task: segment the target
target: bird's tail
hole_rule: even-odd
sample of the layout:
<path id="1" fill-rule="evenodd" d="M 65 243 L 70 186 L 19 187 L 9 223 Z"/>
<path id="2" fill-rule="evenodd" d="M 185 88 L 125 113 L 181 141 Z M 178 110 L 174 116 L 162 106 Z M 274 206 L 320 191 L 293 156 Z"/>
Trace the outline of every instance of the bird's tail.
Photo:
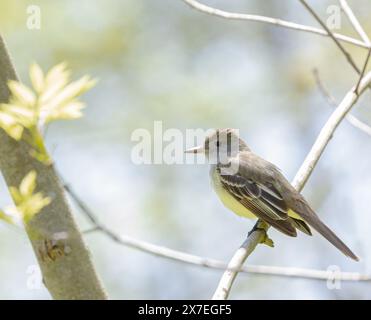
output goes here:
<path id="1" fill-rule="evenodd" d="M 328 227 L 318 218 L 316 214 L 312 215 L 311 214 L 311 218 L 305 221 L 325 238 L 345 255 L 356 261 L 360 260 L 359 259 L 347 246 L 343 241 L 339 239 L 333 231 Z"/>

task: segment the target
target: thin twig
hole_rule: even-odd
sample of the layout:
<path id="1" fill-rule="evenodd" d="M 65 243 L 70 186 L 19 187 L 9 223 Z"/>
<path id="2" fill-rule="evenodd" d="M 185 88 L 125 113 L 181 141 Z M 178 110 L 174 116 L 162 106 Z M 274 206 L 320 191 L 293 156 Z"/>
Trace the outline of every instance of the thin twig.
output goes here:
<path id="1" fill-rule="evenodd" d="M 82 232 L 84 235 L 95 232 L 96 231 L 100 231 L 101 229 L 97 226 L 95 226 L 86 230 L 83 230 Z"/>
<path id="2" fill-rule="evenodd" d="M 194 0 L 181 0 L 193 8 L 204 13 L 212 15 L 223 18 L 234 20 L 241 20 L 257 22 L 275 25 L 276 26 L 294 30 L 299 31 L 306 32 L 328 37 L 329 33 L 321 29 L 291 22 L 280 19 L 273 18 L 259 15 L 247 14 L 235 13 L 222 10 L 211 7 Z M 348 36 L 342 35 L 344 34 L 333 33 L 333 36 L 340 41 L 346 42 L 357 46 L 365 48 L 369 48 L 369 45 L 367 45 L 363 42 Z"/>
<path id="3" fill-rule="evenodd" d="M 320 78 L 319 73 L 317 69 L 313 69 L 313 73 L 316 84 L 319 90 L 326 99 L 329 105 L 330 105 L 333 107 L 337 107 L 338 105 L 337 101 L 336 100 L 330 93 L 323 83 Z"/>
<path id="4" fill-rule="evenodd" d="M 312 148 L 298 172 L 294 179 L 294 183 L 293 184 L 297 189 L 301 189 L 304 184 L 306 183 L 318 161 L 323 152 L 331 138 L 335 130 L 357 101 L 359 97 L 364 91 L 371 82 L 371 72 L 368 72 L 363 78 L 360 83 L 358 95 L 354 91 L 355 87 L 352 88 L 345 96 L 341 102 L 332 114 L 322 129 L 317 139 Z"/>
<path id="5" fill-rule="evenodd" d="M 359 93 L 359 89 L 360 83 L 367 68 L 368 63 L 370 58 L 371 52 L 371 47 L 368 51 L 368 53 L 364 64 L 359 78 L 354 90 L 354 92 L 358 95 Z"/>
<path id="6" fill-rule="evenodd" d="M 351 56 L 343 46 L 334 34 L 316 13 L 308 3 L 304 0 L 299 0 L 303 5 L 309 12 L 317 21 L 323 28 L 332 39 L 344 55 L 350 64 L 358 74 L 361 74 L 361 72 Z"/>
<path id="7" fill-rule="evenodd" d="M 336 33 L 332 33 L 316 14 L 312 11 L 317 21 L 326 29 L 324 30 L 279 19 L 258 15 L 235 13 L 226 11 L 211 7 L 194 0 L 182 0 L 187 4 L 193 8 L 204 13 L 227 19 L 236 20 L 241 20 L 265 23 L 274 25 L 280 27 L 312 33 L 324 36 L 329 36 L 333 38 L 338 45 L 338 40 L 356 45 L 360 47 L 370 48 L 371 44 L 365 41 L 366 40 L 365 33 L 362 35 L 362 39 L 366 42 L 362 42 L 356 39 Z M 354 126 L 368 134 L 371 134 L 371 128 L 353 115 L 347 115 L 347 120 Z M 357 25 L 358 33 L 361 29 Z M 345 50 L 347 58 L 349 54 Z M 340 47 L 343 48 L 341 45 L 340 43 Z M 359 70 L 357 66 L 358 72 Z"/>
<path id="8" fill-rule="evenodd" d="M 338 126 L 357 101 L 359 97 L 370 84 L 371 82 L 371 71 L 365 75 L 361 81 L 358 95 L 354 91 L 355 87 L 352 88 L 345 96 L 342 101 L 329 118 L 319 134 L 314 144 L 292 182 L 292 185 L 299 191 L 301 191 L 311 174 L 323 152 Z M 252 232 L 248 238 L 233 256 L 228 266 L 229 267 L 233 266 L 235 270 L 241 268 L 248 257 L 257 245 L 262 239 L 264 235 L 264 231 L 257 230 L 259 231 Z M 230 293 L 233 284 L 238 272 L 234 271 L 226 270 L 223 275 L 213 296 L 213 299 L 226 300 Z"/>
<path id="9" fill-rule="evenodd" d="M 366 60 L 363 66 L 362 71 L 359 69 L 352 57 L 343 46 L 340 42 L 335 36 L 332 32 L 316 13 L 308 3 L 304 0 L 299 0 L 303 5 L 317 21 L 326 31 L 344 55 L 345 56 L 347 60 L 353 68 L 359 75 L 359 79 L 357 84 L 354 89 L 356 94 L 358 94 L 358 91 L 361 79 L 362 79 L 365 72 L 370 55 L 371 51 L 371 47 L 369 47 L 368 53 Z M 369 42 L 366 44 L 369 46 Z"/>
<path id="10" fill-rule="evenodd" d="M 360 120 L 358 118 L 351 114 L 348 114 L 346 118 L 349 123 L 355 127 L 369 135 L 371 135 L 371 127 L 367 124 Z"/>
<path id="11" fill-rule="evenodd" d="M 99 222 L 96 216 L 92 211 L 77 194 L 70 185 L 64 183 L 64 187 L 67 193 L 80 209 L 88 218 L 92 222 L 94 226 L 83 233 L 101 232 L 107 236 L 116 243 L 147 253 L 163 258 L 200 267 L 221 270 L 237 271 L 236 269 L 228 268 L 228 264 L 222 261 L 210 258 L 203 257 L 160 246 L 125 235 L 120 235 L 111 230 Z M 273 276 L 280 277 L 290 277 L 306 279 L 321 280 L 358 281 L 371 281 L 371 275 L 356 273 L 358 272 L 335 272 L 324 270 L 320 270 L 301 268 L 271 266 L 249 265 L 238 269 L 239 272 L 252 274 Z"/>
<path id="12" fill-rule="evenodd" d="M 317 69 L 314 69 L 313 72 L 316 84 L 319 89 L 319 90 L 327 101 L 329 105 L 333 107 L 337 107 L 338 103 L 337 103 L 335 98 L 331 95 L 329 91 L 325 86 L 321 80 Z M 371 126 L 360 120 L 355 116 L 349 113 L 348 113 L 346 117 L 346 119 L 351 125 L 367 134 L 371 136 Z"/>
<path id="13" fill-rule="evenodd" d="M 346 0 L 339 0 L 339 2 L 343 10 L 347 16 L 350 22 L 355 30 L 360 36 L 364 43 L 370 46 L 371 43 L 369 38 L 368 36 L 361 25 L 348 4 Z"/>

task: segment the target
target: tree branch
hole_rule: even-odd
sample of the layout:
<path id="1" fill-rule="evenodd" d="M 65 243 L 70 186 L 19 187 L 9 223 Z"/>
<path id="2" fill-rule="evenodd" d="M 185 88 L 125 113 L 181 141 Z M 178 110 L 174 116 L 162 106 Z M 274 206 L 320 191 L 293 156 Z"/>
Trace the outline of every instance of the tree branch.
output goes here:
<path id="1" fill-rule="evenodd" d="M 65 198 L 63 189 L 60 184 L 52 165 L 47 166 L 37 160 L 30 155 L 30 146 L 23 142 L 18 142 L 7 135 L 4 130 L 0 129 L 0 168 L 8 186 L 18 186 L 23 178 L 32 170 L 37 171 L 37 183 L 38 191 L 51 198 L 52 202 L 33 217 L 25 227 L 41 269 L 44 283 L 54 299 L 107 299 L 106 294 L 95 271 L 90 255 L 73 218 Z M 0 36 L 0 103 L 8 103 L 9 93 L 7 83 L 9 79 L 18 80 L 2 37 Z"/>
<path id="2" fill-rule="evenodd" d="M 319 23 L 324 26 L 325 30 L 313 27 L 303 25 L 279 19 L 257 15 L 234 13 L 214 8 L 203 4 L 195 0 L 182 0 L 191 7 L 204 13 L 227 19 L 236 20 L 241 20 L 265 23 L 294 30 L 312 33 L 333 38 L 339 47 L 339 41 L 350 43 L 363 48 L 370 48 L 371 44 L 366 34 L 363 30 L 358 21 L 352 13 L 352 19 L 350 16 L 349 10 L 346 9 L 345 0 L 340 0 L 343 9 L 347 14 L 353 25 L 362 36 L 363 42 L 359 41 L 359 40 L 336 33 L 332 33 L 310 7 L 311 12 Z M 368 134 L 371 134 L 371 128 L 353 115 L 349 114 L 346 119 L 354 126 Z M 349 55 L 340 43 L 341 51 L 345 50 L 345 54 L 348 60 Z M 360 72 L 359 68 L 356 66 L 358 74 Z M 351 58 L 351 63 L 353 63 L 353 59 Z"/>
<path id="3" fill-rule="evenodd" d="M 92 223 L 93 227 L 85 231 L 84 234 L 95 232 L 100 232 L 105 235 L 117 244 L 132 248 L 158 257 L 163 258 L 182 263 L 210 269 L 236 271 L 243 273 L 281 277 L 290 277 L 317 280 L 362 281 L 371 281 L 371 275 L 356 273 L 358 272 L 334 272 L 330 271 L 301 268 L 296 268 L 273 266 L 249 265 L 243 266 L 239 269 L 232 269 L 228 268 L 228 264 L 219 260 L 203 257 L 172 249 L 141 240 L 125 235 L 118 234 L 113 231 L 99 222 L 95 214 L 81 198 L 77 194 L 70 185 L 65 183 L 64 186 L 66 191 L 81 211 Z"/>
<path id="4" fill-rule="evenodd" d="M 325 24 L 312 8 L 305 0 L 299 0 L 302 4 L 317 21 L 323 28 L 326 32 L 333 40 L 340 50 L 344 55 L 349 63 L 358 74 L 361 74 L 361 71 L 356 64 L 351 56 L 343 46 L 332 31 L 327 27 L 326 22 Z"/>
<path id="5" fill-rule="evenodd" d="M 371 82 L 371 72 L 368 72 L 362 79 L 360 83 L 359 90 L 358 94 L 354 92 L 355 88 L 354 86 L 345 96 L 339 105 L 332 114 L 321 131 L 317 139 L 312 148 L 298 172 L 294 179 L 293 185 L 298 189 L 301 189 L 304 184 L 306 183 L 318 161 L 323 152 L 331 138 L 334 132 L 340 123 L 348 113 L 357 101 L 359 97 L 370 84 Z"/>
<path id="6" fill-rule="evenodd" d="M 360 36 L 363 41 L 366 45 L 370 46 L 371 44 L 370 40 L 368 36 L 361 25 L 348 4 L 346 0 L 339 0 L 339 2 L 343 10 L 347 16 L 350 22 L 355 30 Z"/>
<path id="7" fill-rule="evenodd" d="M 364 75 L 367 68 L 368 63 L 370 58 L 371 52 L 371 47 L 368 51 L 368 53 L 362 69 L 359 79 L 355 87 L 354 91 L 358 96 L 359 92 L 359 87 L 362 79 Z"/>
<path id="8" fill-rule="evenodd" d="M 335 99 L 330 93 L 321 80 L 317 69 L 314 69 L 313 72 L 316 83 L 320 91 L 327 101 L 329 105 L 335 108 L 336 108 L 338 104 Z M 346 120 L 353 126 L 358 129 L 371 136 L 371 127 L 367 124 L 364 122 L 360 120 L 355 116 L 350 113 L 349 112 L 346 116 Z"/>
<path id="9" fill-rule="evenodd" d="M 299 24 L 279 19 L 264 16 L 248 14 L 235 13 L 222 10 L 210 7 L 199 2 L 195 0 L 182 0 L 191 7 L 195 9 L 204 13 L 227 19 L 234 20 L 240 20 L 257 22 L 269 24 L 279 27 L 281 27 L 298 31 L 306 32 L 328 37 L 329 36 L 333 35 L 337 40 L 355 45 L 361 47 L 365 48 L 369 48 L 370 46 L 363 42 L 353 38 L 340 34 L 336 33 L 330 34 L 324 30 L 317 28 L 309 26 Z"/>

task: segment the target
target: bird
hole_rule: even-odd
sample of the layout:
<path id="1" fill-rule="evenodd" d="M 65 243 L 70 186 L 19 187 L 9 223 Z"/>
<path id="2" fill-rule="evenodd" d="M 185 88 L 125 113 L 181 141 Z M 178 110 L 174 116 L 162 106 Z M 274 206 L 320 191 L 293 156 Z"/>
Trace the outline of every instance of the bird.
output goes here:
<path id="1" fill-rule="evenodd" d="M 311 227 L 319 233 L 346 256 L 356 261 L 360 260 L 348 247 L 327 225 L 323 223 L 304 197 L 290 183 L 275 165 L 252 152 L 248 146 L 239 136 L 239 130 L 227 128 L 213 130 L 206 137 L 202 145 L 185 150 L 185 153 L 204 154 L 210 163 L 210 177 L 212 186 L 224 206 L 239 216 L 246 218 L 257 218 L 290 237 L 297 237 L 297 230 L 312 236 Z"/>

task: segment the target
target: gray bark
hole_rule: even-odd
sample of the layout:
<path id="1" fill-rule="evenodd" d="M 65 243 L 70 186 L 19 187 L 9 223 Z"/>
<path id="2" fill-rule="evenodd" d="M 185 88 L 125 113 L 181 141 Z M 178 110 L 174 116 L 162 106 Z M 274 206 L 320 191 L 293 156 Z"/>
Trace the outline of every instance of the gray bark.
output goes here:
<path id="1" fill-rule="evenodd" d="M 91 257 L 72 215 L 64 194 L 63 188 L 52 165 L 45 165 L 29 155 L 30 147 L 24 142 L 17 142 L 0 129 L 0 169 L 8 186 L 18 186 L 24 177 L 32 170 L 37 171 L 37 190 L 52 199 L 51 203 L 34 216 L 26 226 L 26 231 L 31 242 L 42 272 L 44 284 L 54 299 L 106 299 L 107 296 L 94 268 Z M 17 80 L 17 76 L 3 40 L 0 34 L 0 103 L 6 103 L 9 98 L 9 91 L 7 85 L 9 79 Z"/>

